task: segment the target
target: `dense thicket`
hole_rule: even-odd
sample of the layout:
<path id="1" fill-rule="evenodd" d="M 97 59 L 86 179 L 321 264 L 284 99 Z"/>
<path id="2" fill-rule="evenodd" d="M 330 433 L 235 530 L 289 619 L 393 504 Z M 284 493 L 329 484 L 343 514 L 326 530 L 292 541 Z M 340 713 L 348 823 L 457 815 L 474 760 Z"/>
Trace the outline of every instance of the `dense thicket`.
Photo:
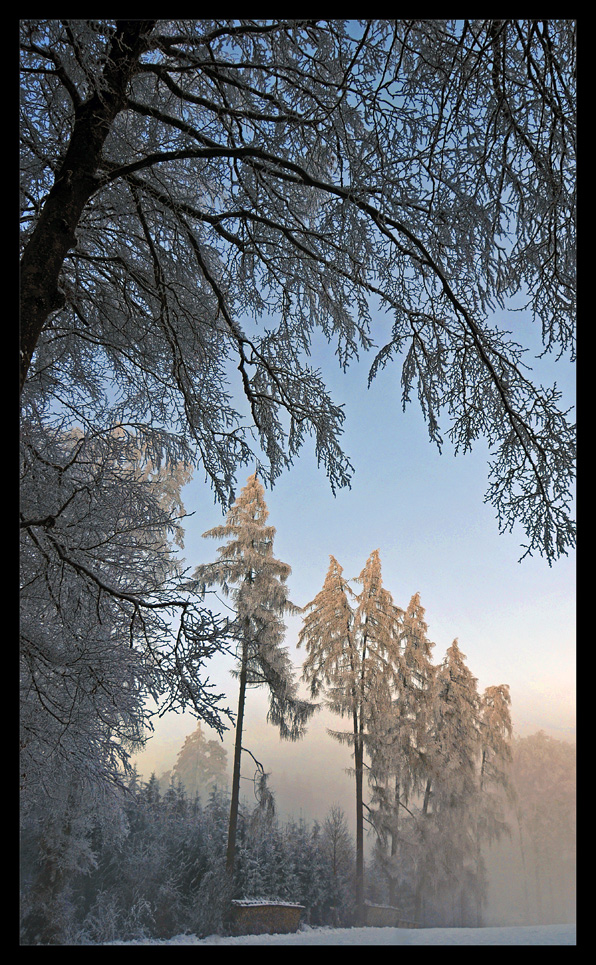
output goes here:
<path id="1" fill-rule="evenodd" d="M 52 846 L 51 823 L 27 821 L 22 848 L 22 942 L 94 943 L 143 937 L 168 937 L 186 931 L 199 935 L 226 932 L 225 917 L 230 891 L 225 865 L 230 799 L 224 787 L 205 789 L 202 796 L 187 794 L 181 780 L 173 780 L 162 791 L 155 774 L 146 782 L 134 777 L 109 823 L 100 820 L 90 800 L 83 801 L 75 822 L 64 819 L 54 833 L 84 839 L 93 861 L 73 868 L 57 884 L 52 901 L 40 878 L 40 855 L 47 855 Z M 540 733 L 512 741 L 511 796 L 504 803 L 511 834 L 499 844 L 483 841 L 483 867 L 469 865 L 464 890 L 453 885 L 460 855 L 458 847 L 424 824 L 423 801 L 411 801 L 409 810 L 401 809 L 391 877 L 385 848 L 373 848 L 367 857 L 366 900 L 379 904 L 395 903 L 404 918 L 416 920 L 423 884 L 425 925 L 477 924 L 478 874 L 485 889 L 488 876 L 500 869 L 498 886 L 506 895 L 492 895 L 491 913 L 519 923 L 574 921 L 575 869 L 575 746 Z M 245 798 L 241 801 L 236 872 L 243 895 L 302 902 L 306 921 L 313 924 L 350 925 L 356 910 L 354 839 L 340 806 L 332 806 L 322 823 L 278 819 L 274 813 Z M 453 818 L 472 831 L 474 813 L 462 806 L 453 808 Z M 424 884 L 431 862 L 437 875 L 430 888 Z"/>
<path id="2" fill-rule="evenodd" d="M 32 825 L 24 837 L 22 883 L 24 892 L 21 943 L 96 944 L 106 941 L 148 937 L 168 938 L 186 931 L 200 936 L 225 932 L 231 891 L 225 866 L 230 798 L 225 790 L 214 788 L 205 799 L 188 797 L 180 781 L 173 781 L 163 794 L 155 775 L 147 782 L 133 781 L 121 803 L 117 832 L 106 833 L 88 812 L 86 833 L 93 856 L 91 868 L 72 869 L 50 905 L 40 900 L 39 858 L 47 844 L 42 832 Z M 237 882 L 244 896 L 297 901 L 305 906 L 305 920 L 315 924 L 348 924 L 352 918 L 354 851 L 341 809 L 332 807 L 322 824 L 290 821 L 281 824 L 272 814 L 243 800 L 240 805 L 236 867 Z"/>

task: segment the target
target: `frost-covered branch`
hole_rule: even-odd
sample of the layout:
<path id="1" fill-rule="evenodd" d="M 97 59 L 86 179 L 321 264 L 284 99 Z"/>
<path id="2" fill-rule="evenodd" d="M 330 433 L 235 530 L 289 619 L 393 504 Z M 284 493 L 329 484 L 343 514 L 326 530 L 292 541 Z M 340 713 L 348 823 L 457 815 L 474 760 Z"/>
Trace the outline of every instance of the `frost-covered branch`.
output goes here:
<path id="1" fill-rule="evenodd" d="M 271 482 L 311 435 L 334 488 L 348 484 L 352 468 L 339 443 L 344 412 L 328 399 L 322 377 L 304 364 L 317 328 L 335 345 L 342 366 L 377 345 L 370 378 L 391 359 L 401 362 L 405 405 L 415 387 L 432 438 L 440 444 L 445 430 L 464 452 L 484 435 L 494 455 L 487 498 L 496 508 L 502 530 L 520 523 L 528 535 L 527 550 L 554 560 L 575 540 L 569 498 L 574 472 L 574 431 L 555 391 L 541 390 L 519 366 L 521 348 L 489 325 L 489 317 L 521 292 L 541 329 L 545 348 L 574 353 L 575 201 L 574 137 L 575 31 L 574 21 L 273 21 L 190 21 L 23 21 L 24 173 L 23 297 L 36 308 L 24 310 L 23 358 L 31 389 L 58 366 L 64 386 L 84 363 L 87 342 L 96 345 L 119 388 L 122 406 L 170 425 L 194 447 L 221 501 L 233 501 L 235 470 L 253 460 L 255 439 L 267 457 Z M 83 160 L 77 146 L 97 124 L 103 133 Z M 372 298 L 395 319 L 390 334 L 372 313 Z M 35 252 L 52 250 L 42 269 Z M 248 419 L 235 406 L 244 396 Z M 53 123 L 40 124 L 45 110 Z"/>

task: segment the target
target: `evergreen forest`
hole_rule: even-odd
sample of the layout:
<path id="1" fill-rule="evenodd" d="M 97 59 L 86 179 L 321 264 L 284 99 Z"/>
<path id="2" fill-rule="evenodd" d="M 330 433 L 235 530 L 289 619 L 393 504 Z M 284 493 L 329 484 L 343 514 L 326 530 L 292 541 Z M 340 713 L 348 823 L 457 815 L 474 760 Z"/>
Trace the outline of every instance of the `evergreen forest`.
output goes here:
<path id="1" fill-rule="evenodd" d="M 27 824 L 22 842 L 22 943 L 97 944 L 150 937 L 166 939 L 188 932 L 199 937 L 225 933 L 230 890 L 225 865 L 229 810 L 229 772 L 201 766 L 208 744 L 199 727 L 186 741 L 173 772 L 143 780 L 134 773 L 124 789 L 111 823 L 100 819 L 90 806 L 85 818 L 71 810 L 67 827 L 49 816 Z M 427 926 L 477 924 L 478 889 L 494 905 L 492 889 L 503 887 L 491 879 L 503 873 L 507 898 L 500 902 L 501 913 L 520 923 L 575 920 L 575 746 L 539 733 L 512 742 L 512 796 L 505 812 L 508 830 L 503 840 L 484 849 L 482 872 L 468 876 L 462 914 L 461 894 L 455 902 L 445 853 L 444 873 L 430 884 L 423 869 L 436 859 L 428 843 L 415 854 L 410 845 L 417 834 L 420 841 L 420 811 L 413 806 L 404 823 L 397 897 L 404 919 L 414 915 L 422 886 Z M 239 825 L 237 883 L 243 896 L 302 903 L 304 922 L 314 926 L 347 927 L 353 923 L 355 910 L 355 847 L 343 808 L 333 804 L 321 823 L 282 818 L 258 794 L 256 783 L 243 797 Z M 377 836 L 372 834 L 367 853 L 367 901 L 386 905 L 391 899 L 385 851 L 376 846 Z M 65 848 L 70 834 L 88 843 L 88 862 L 74 861 L 74 843 Z M 196 776 L 204 783 L 202 793 L 196 790 Z M 47 874 L 53 862 L 55 874 Z"/>
<path id="2" fill-rule="evenodd" d="M 437 458 L 446 450 L 481 465 L 476 503 L 495 538 L 540 577 L 540 594 L 575 548 L 574 493 L 576 442 L 569 374 L 575 361 L 576 263 L 576 21 L 571 19 L 28 19 L 19 19 L 19 664 L 20 940 L 22 945 L 80 945 L 147 937 L 227 934 L 234 900 L 300 903 L 305 926 L 365 926 L 371 906 L 388 905 L 415 925 L 481 925 L 496 916 L 495 888 L 515 902 L 509 921 L 570 921 L 574 898 L 574 746 L 545 735 L 516 736 L 512 723 L 513 687 L 506 659 L 481 687 L 464 651 L 477 628 L 436 645 L 424 609 L 436 606 L 410 556 L 423 541 L 441 581 L 474 551 L 491 562 L 463 492 L 415 462 L 419 429 Z M 303 741 L 319 711 L 330 714 L 329 746 L 345 750 L 350 791 L 310 821 L 278 809 L 274 774 L 254 756 L 247 708 L 255 689 L 264 703 L 263 722 L 284 746 Z M 296 496 L 351 497 L 355 471 L 349 422 L 378 441 L 363 470 L 383 482 L 383 497 L 347 504 L 344 532 L 373 512 L 399 506 L 402 521 L 358 533 L 355 572 L 344 572 L 344 546 L 319 532 L 319 513 L 297 511 Z M 290 486 L 292 523 L 319 538 L 299 565 L 329 568 L 299 600 L 291 595 L 297 543 L 277 541 L 264 494 L 280 484 Z M 135 765 L 158 719 L 187 713 L 197 724 L 163 774 L 141 774 Z M 205 514 L 206 539 L 186 557 L 189 486 Z M 384 533 L 398 546 L 400 598 L 383 581 Z M 457 556 L 447 551 L 442 526 L 463 503 Z M 487 580 L 495 621 L 501 613 L 501 579 Z M 364 388 L 377 392 L 373 416 L 364 417 Z M 216 662 L 226 663 L 232 683 L 214 683 Z M 563 616 L 569 627 L 569 569 L 565 569 Z M 433 511 L 439 521 L 423 538 L 417 530 Z M 553 631 L 558 668 L 569 652 Z"/>

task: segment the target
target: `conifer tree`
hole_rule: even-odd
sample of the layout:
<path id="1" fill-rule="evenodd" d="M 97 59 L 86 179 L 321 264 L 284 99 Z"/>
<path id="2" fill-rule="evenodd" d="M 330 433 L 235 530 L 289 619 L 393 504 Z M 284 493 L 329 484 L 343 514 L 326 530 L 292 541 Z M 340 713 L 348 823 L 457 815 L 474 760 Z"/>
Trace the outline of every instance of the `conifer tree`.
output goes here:
<path id="1" fill-rule="evenodd" d="M 457 638 L 448 649 L 444 659 L 437 671 L 435 680 L 432 767 L 432 782 L 433 812 L 448 802 L 453 804 L 456 798 L 462 798 L 470 794 L 476 785 L 476 765 L 479 749 L 479 723 L 480 703 L 476 680 L 465 663 L 465 655 L 460 651 Z"/>
<path id="2" fill-rule="evenodd" d="M 350 892 L 354 869 L 354 848 L 346 823 L 344 811 L 337 805 L 332 805 L 325 818 L 322 830 L 322 841 L 323 857 L 326 864 L 326 896 L 329 907 L 331 923 L 337 926 L 343 924 L 348 920 L 351 908 Z"/>
<path id="3" fill-rule="evenodd" d="M 434 680 L 433 709 L 428 755 L 429 773 L 422 808 L 422 829 L 423 851 L 421 855 L 419 880 L 417 884 L 416 917 L 420 917 L 423 894 L 434 877 L 433 887 L 444 885 L 450 898 L 455 918 L 461 922 L 468 891 L 477 889 L 481 883 L 475 876 L 477 851 L 472 816 L 477 805 L 480 746 L 479 720 L 480 704 L 476 680 L 465 663 L 465 656 L 454 639 L 437 671 Z M 461 905 L 455 910 L 457 899 Z"/>
<path id="4" fill-rule="evenodd" d="M 481 698 L 481 726 L 482 754 L 480 776 L 481 790 L 491 783 L 506 787 L 509 783 L 508 766 L 512 759 L 511 745 L 512 727 L 510 712 L 511 699 L 508 685 L 502 685 L 487 687 Z"/>
<path id="5" fill-rule="evenodd" d="M 303 669 L 304 678 L 310 683 L 313 696 L 325 689 L 328 707 L 341 716 L 351 718 L 353 728 L 348 732 L 330 732 L 333 737 L 353 747 L 356 797 L 356 901 L 358 918 L 362 918 L 364 898 L 364 811 L 363 788 L 364 754 L 367 728 L 376 694 L 382 689 L 396 685 L 399 677 L 399 631 L 401 612 L 395 605 L 390 593 L 383 587 L 379 552 L 374 550 L 356 581 L 363 587 L 358 595 L 354 595 L 343 578 L 342 569 L 333 557 L 322 590 L 305 608 L 307 612 L 297 645 L 306 644 L 307 656 Z M 354 606 L 350 607 L 349 596 L 355 596 Z"/>
<path id="6" fill-rule="evenodd" d="M 428 629 L 419 593 L 414 593 L 403 616 L 400 633 L 400 656 L 398 685 L 378 693 L 374 705 L 369 731 L 368 745 L 370 757 L 369 781 L 373 795 L 370 813 L 371 822 L 377 833 L 377 857 L 389 880 L 389 903 L 394 904 L 398 869 L 400 813 L 409 813 L 408 805 L 412 794 L 422 789 L 428 772 L 427 763 L 432 686 L 434 670 L 431 660 L 433 644 L 428 638 Z"/>
<path id="7" fill-rule="evenodd" d="M 248 480 L 247 484 L 228 512 L 225 523 L 206 532 L 205 537 L 229 539 L 219 550 L 219 559 L 212 564 L 199 567 L 195 575 L 203 586 L 219 584 L 233 602 L 235 613 L 234 628 L 236 632 L 239 691 L 236 727 L 227 857 L 228 873 L 233 875 L 234 865 L 245 701 L 247 687 L 266 686 L 269 691 L 268 721 L 278 727 L 282 738 L 294 741 L 303 736 L 306 724 L 315 709 L 312 703 L 299 699 L 288 650 L 283 645 L 285 629 L 283 614 L 296 612 L 297 608 L 289 601 L 286 581 L 291 571 L 289 565 L 275 558 L 273 554 L 274 527 L 267 525 L 268 511 L 264 498 L 264 490 L 255 473 Z"/>
<path id="8" fill-rule="evenodd" d="M 214 785 L 224 786 L 227 781 L 226 769 L 227 765 L 227 752 L 220 742 L 213 740 L 206 740 L 201 726 L 198 722 L 195 731 L 187 736 L 182 747 L 179 752 L 171 774 L 171 779 L 178 779 L 184 787 L 187 794 L 191 799 L 202 793 L 206 796 Z"/>
<path id="9" fill-rule="evenodd" d="M 485 843 L 492 844 L 510 833 L 508 818 L 508 805 L 511 801 L 513 793 L 510 773 L 512 758 L 511 742 L 512 738 L 512 725 L 510 713 L 511 698 L 508 685 L 488 686 L 480 697 L 480 759 L 478 767 L 478 777 L 479 793 L 477 814 L 475 820 L 476 834 L 477 866 L 479 873 L 483 866 L 482 848 Z M 481 924 L 481 912 L 480 895 L 477 891 L 477 923 Z"/>
<path id="10" fill-rule="evenodd" d="M 348 664 L 349 655 L 354 648 L 354 614 L 350 603 L 353 593 L 348 583 L 343 576 L 343 569 L 334 557 L 330 555 L 330 564 L 322 589 L 312 601 L 304 607 L 305 615 L 297 646 L 305 644 L 306 656 L 303 666 L 303 677 L 310 684 L 311 696 L 316 697 L 325 689 L 327 701 L 334 711 L 340 714 L 344 711 L 342 696 L 343 691 L 334 689 L 336 677 Z M 337 699 L 333 705 L 334 694 Z"/>
<path id="11" fill-rule="evenodd" d="M 511 778 L 512 748 L 512 723 L 510 713 L 511 699 L 508 684 L 487 687 L 481 697 L 480 706 L 480 726 L 481 756 L 479 768 L 479 785 L 482 796 L 482 804 L 478 830 L 479 838 L 491 842 L 500 838 L 502 834 L 509 832 L 506 817 L 507 804 L 511 799 L 513 792 Z"/>
<path id="12" fill-rule="evenodd" d="M 425 621 L 425 611 L 421 604 L 419 592 L 412 596 L 404 616 L 401 640 L 402 656 L 402 676 L 399 697 L 402 720 L 406 728 L 400 751 L 402 760 L 402 781 L 407 798 L 412 790 L 419 790 L 421 779 L 427 771 L 426 760 L 428 752 L 429 732 L 432 710 L 431 706 L 435 668 L 432 663 L 431 656 L 434 645 L 428 638 L 428 627 Z"/>

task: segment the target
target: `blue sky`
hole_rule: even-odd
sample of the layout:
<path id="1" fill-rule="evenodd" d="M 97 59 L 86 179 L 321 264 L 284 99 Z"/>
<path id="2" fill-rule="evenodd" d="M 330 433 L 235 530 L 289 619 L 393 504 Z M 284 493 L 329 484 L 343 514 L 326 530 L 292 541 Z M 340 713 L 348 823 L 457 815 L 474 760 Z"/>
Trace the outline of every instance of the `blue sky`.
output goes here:
<path id="1" fill-rule="evenodd" d="M 415 592 L 420 592 L 437 664 L 456 637 L 480 689 L 503 682 L 510 685 L 515 733 L 520 737 L 541 729 L 561 740 L 575 738 L 575 606 L 576 576 L 574 555 L 550 565 L 539 556 L 520 561 L 523 531 L 500 535 L 493 507 L 484 503 L 488 472 L 486 447 L 479 443 L 472 453 L 455 457 L 447 444 L 441 455 L 429 437 L 416 401 L 402 412 L 399 365 L 390 366 L 367 388 L 367 358 L 344 374 L 325 359 L 324 373 L 335 400 L 345 403 L 346 418 L 343 444 L 355 468 L 352 488 L 333 495 L 309 445 L 266 496 L 271 525 L 276 526 L 275 555 L 293 568 L 289 582 L 291 600 L 302 607 L 320 591 L 332 553 L 343 567 L 346 578 L 357 577 L 372 550 L 380 549 L 384 584 L 403 609 Z M 326 727 L 343 728 L 341 720 L 319 713 L 301 746 L 281 744 L 274 729 L 264 724 L 266 696 L 254 690 L 249 694 L 246 743 L 277 780 L 283 806 L 320 817 L 325 801 L 335 803 L 352 789 L 343 768 L 350 766 L 349 751 L 329 738 Z M 187 521 L 184 555 L 189 566 L 212 561 L 219 542 L 201 537 L 204 531 L 221 522 L 221 514 L 199 472 L 183 494 L 187 512 L 195 514 Z M 162 721 L 145 757 L 146 764 L 157 753 L 173 757 L 194 725 L 193 718 L 183 715 Z M 540 364 L 541 381 L 550 384 L 555 378 L 570 404 L 574 403 L 574 367 L 549 360 Z M 229 674 L 229 660 L 213 661 L 210 678 L 229 693 L 231 707 L 235 709 L 236 683 Z M 288 620 L 287 643 L 298 672 L 305 654 L 295 648 L 301 621 L 298 616 Z"/>

